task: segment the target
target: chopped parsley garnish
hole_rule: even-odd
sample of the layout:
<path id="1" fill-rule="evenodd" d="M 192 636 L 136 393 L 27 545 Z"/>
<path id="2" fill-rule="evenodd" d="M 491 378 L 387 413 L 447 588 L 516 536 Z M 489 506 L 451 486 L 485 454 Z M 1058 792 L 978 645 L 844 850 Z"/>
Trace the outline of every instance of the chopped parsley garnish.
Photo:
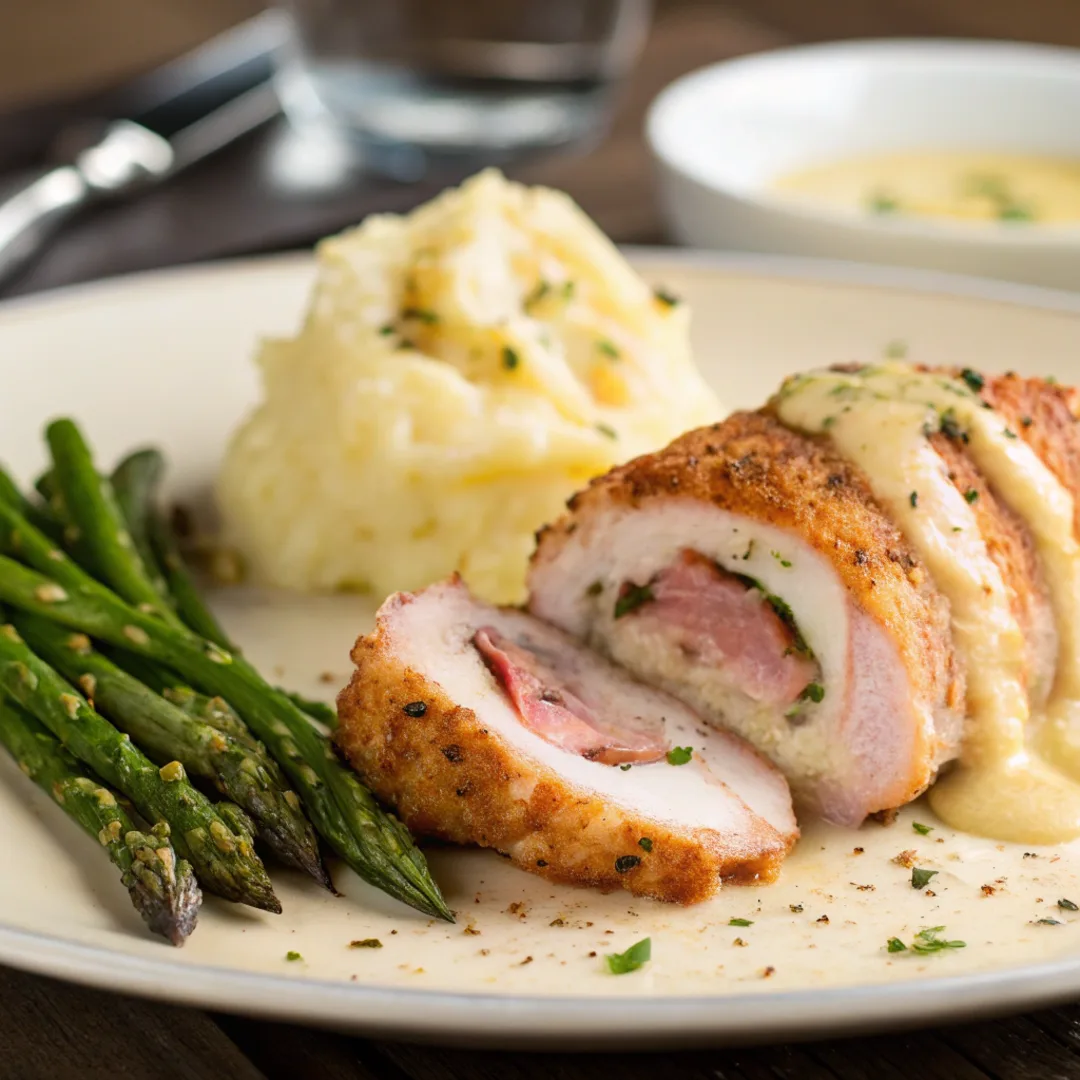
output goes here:
<path id="1" fill-rule="evenodd" d="M 376 949 L 384 947 L 381 940 L 377 938 L 369 938 L 350 941 L 350 947 L 354 949 L 363 948 Z"/>
<path id="2" fill-rule="evenodd" d="M 1064 925 L 1060 921 L 1052 918 L 1045 917 L 1035 920 L 1035 925 L 1050 925 L 1055 926 Z"/>
<path id="3" fill-rule="evenodd" d="M 653 848 L 653 843 L 651 839 L 647 837 L 643 837 L 639 839 L 638 843 L 641 848 L 648 853 L 651 853 Z"/>
<path id="4" fill-rule="evenodd" d="M 746 550 L 741 557 L 744 562 L 751 558 L 754 548 L 755 542 L 752 538 L 748 544 Z M 755 582 L 753 586 L 760 589 L 760 586 Z"/>
<path id="5" fill-rule="evenodd" d="M 907 947 L 898 937 L 891 937 L 887 943 L 887 951 L 890 953 L 896 953 L 904 951 L 907 951 Z"/>
<path id="6" fill-rule="evenodd" d="M 917 508 L 918 504 L 918 491 L 911 491 L 909 497 L 909 503 L 912 508 Z"/>
<path id="7" fill-rule="evenodd" d="M 743 918 L 732 917 L 729 921 L 728 926 L 744 927 L 748 927 L 753 925 L 753 921 Z"/>
<path id="8" fill-rule="evenodd" d="M 597 431 L 609 438 L 613 440 L 618 438 L 617 432 L 610 426 L 604 423 L 596 423 L 595 426 Z"/>
<path id="9" fill-rule="evenodd" d="M 627 763 L 619 766 L 620 771 L 629 771 L 632 767 L 632 763 Z"/>
<path id="10" fill-rule="evenodd" d="M 803 637 L 796 623 L 792 609 L 782 598 L 768 592 L 756 578 L 748 575 L 733 573 L 733 576 L 749 588 L 753 588 L 762 593 L 764 599 L 772 608 L 775 613 L 786 626 L 793 636 L 793 649 L 810 659 L 814 659 L 814 654 Z M 748 557 L 751 549 L 749 547 L 744 558 Z"/>
<path id="11" fill-rule="evenodd" d="M 651 959 L 651 939 L 647 937 L 638 942 L 622 953 L 608 954 L 605 959 L 609 972 L 614 975 L 619 975 L 628 973 L 638 970 Z"/>
<path id="12" fill-rule="evenodd" d="M 969 368 L 964 368 L 959 375 L 973 393 L 979 393 L 983 388 L 985 381 L 983 376 L 979 373 Z"/>
<path id="13" fill-rule="evenodd" d="M 922 955 L 933 953 L 949 949 L 966 948 L 966 943 L 958 940 L 948 941 L 941 939 L 937 935 L 946 929 L 943 925 L 922 930 L 917 933 L 911 945 L 911 949 L 916 953 Z"/>
<path id="14" fill-rule="evenodd" d="M 415 718 L 423 717 L 426 713 L 427 709 L 426 703 L 422 701 L 415 701 L 403 705 L 403 711 L 409 716 Z"/>
<path id="15" fill-rule="evenodd" d="M 952 440 L 958 440 L 966 443 L 970 440 L 967 432 L 962 429 L 956 417 L 955 411 L 951 408 L 944 411 L 940 417 L 940 432 L 948 438 Z"/>
<path id="16" fill-rule="evenodd" d="M 921 890 L 927 886 L 933 876 L 937 875 L 939 871 L 925 869 L 917 867 L 912 867 L 911 887 L 917 890 Z"/>
<path id="17" fill-rule="evenodd" d="M 599 339 L 596 344 L 598 351 L 613 359 L 619 359 L 621 354 L 618 348 L 609 339 Z"/>
<path id="18" fill-rule="evenodd" d="M 616 858 L 615 863 L 616 872 L 621 874 L 626 873 L 635 868 L 641 863 L 641 857 L 634 855 L 623 855 Z"/>
<path id="19" fill-rule="evenodd" d="M 676 296 L 663 288 L 655 288 L 653 294 L 656 301 L 668 307 L 672 307 L 676 306 L 680 303 L 680 299 Z"/>
<path id="20" fill-rule="evenodd" d="M 502 364 L 505 369 L 510 371 L 514 370 L 519 366 L 520 358 L 516 350 L 509 346 L 504 346 L 502 350 Z"/>
<path id="21" fill-rule="evenodd" d="M 825 690 L 823 686 L 817 683 L 813 682 L 805 687 L 800 695 L 800 701 L 810 701 L 814 703 L 820 703 L 823 699 L 825 695 Z"/>
<path id="22" fill-rule="evenodd" d="M 302 961 L 302 956 L 299 952 L 290 950 L 286 954 L 285 959 L 290 962 Z"/>
<path id="23" fill-rule="evenodd" d="M 1080 908 L 1077 904 L 1067 899 L 1058 899 L 1057 904 L 1058 908 L 1068 911 L 1077 912 Z"/>
<path id="24" fill-rule="evenodd" d="M 614 611 L 614 618 L 619 619 L 633 612 L 646 603 L 654 599 L 654 595 L 649 585 L 641 586 L 627 582 L 615 604 Z"/>
<path id="25" fill-rule="evenodd" d="M 585 594 L 587 597 L 594 598 L 600 595 L 603 590 L 603 582 L 598 580 L 590 584 L 586 590 Z"/>
<path id="26" fill-rule="evenodd" d="M 978 499 L 979 495 L 978 491 L 972 488 L 968 488 L 964 493 L 964 498 L 968 504 L 973 504 Z"/>
<path id="27" fill-rule="evenodd" d="M 666 760 L 670 765 L 679 766 L 687 764 L 691 759 L 693 755 L 693 751 L 692 747 L 674 747 L 666 753 Z"/>
<path id="28" fill-rule="evenodd" d="M 526 309 L 542 300 L 551 290 L 550 284 L 544 280 L 540 280 L 533 290 L 524 300 L 524 306 Z"/>
<path id="29" fill-rule="evenodd" d="M 921 835 L 928 835 L 934 828 L 917 822 L 913 822 L 912 827 L 915 832 Z"/>
<path id="30" fill-rule="evenodd" d="M 1031 208 L 1022 204 L 1016 203 L 1010 203 L 1001 207 L 998 214 L 998 219 L 1002 221 L 1029 222 L 1034 220 L 1035 214 Z"/>
<path id="31" fill-rule="evenodd" d="M 394 326 L 390 324 L 386 324 L 379 328 L 378 333 L 383 336 L 388 336 L 393 335 L 396 331 Z"/>
<path id="32" fill-rule="evenodd" d="M 789 568 L 792 566 L 792 562 L 782 556 L 780 552 L 773 550 L 771 553 L 772 557 L 779 562 L 782 567 Z"/>
<path id="33" fill-rule="evenodd" d="M 1012 439 L 1017 439 L 1017 434 L 1007 427 L 1002 432 L 1005 437 Z"/>
<path id="34" fill-rule="evenodd" d="M 876 214 L 888 214 L 896 212 L 899 208 L 899 203 L 894 197 L 884 192 L 878 192 L 870 195 L 867 200 L 867 209 Z"/>
<path id="35" fill-rule="evenodd" d="M 439 317 L 437 313 L 429 309 L 425 309 L 410 307 L 402 310 L 401 315 L 402 319 L 419 321 L 427 325 L 433 325 L 439 322 Z"/>
<path id="36" fill-rule="evenodd" d="M 1032 416 L 1027 415 L 1022 416 L 1020 421 L 1022 426 L 1026 428 L 1031 426 L 1033 422 Z"/>

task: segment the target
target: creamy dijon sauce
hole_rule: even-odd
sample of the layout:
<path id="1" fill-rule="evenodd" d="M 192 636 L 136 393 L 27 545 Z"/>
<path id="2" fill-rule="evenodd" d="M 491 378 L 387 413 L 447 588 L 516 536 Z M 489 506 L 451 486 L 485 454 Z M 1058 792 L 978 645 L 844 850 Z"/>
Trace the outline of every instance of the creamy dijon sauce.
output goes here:
<path id="1" fill-rule="evenodd" d="M 1029 843 L 1054 843 L 1080 836 L 1080 788 L 1056 769 L 1080 778 L 1080 550 L 1073 533 L 1073 497 L 1021 438 L 960 379 L 916 371 L 903 363 L 887 363 L 852 373 L 825 371 L 794 377 L 781 392 L 778 411 L 784 423 L 810 433 L 829 435 L 841 454 L 865 471 L 874 491 L 921 558 L 951 607 L 953 639 L 967 672 L 967 714 L 960 766 L 940 779 L 929 795 L 934 810 L 953 827 L 997 839 Z M 958 492 L 926 436 L 941 428 L 943 418 L 967 437 L 965 447 L 999 499 L 1021 518 L 1032 534 L 1052 601 L 1059 638 L 1057 672 L 1045 716 L 1031 717 L 1024 636 L 1012 612 L 1006 586 L 982 539 L 973 504 L 976 492 Z"/>
<path id="2" fill-rule="evenodd" d="M 816 201 L 861 208 L 879 215 L 910 215 L 975 222 L 1080 224 L 1080 159 L 985 153 L 933 151 L 929 150 L 853 157 L 793 172 L 774 182 L 775 190 Z"/>

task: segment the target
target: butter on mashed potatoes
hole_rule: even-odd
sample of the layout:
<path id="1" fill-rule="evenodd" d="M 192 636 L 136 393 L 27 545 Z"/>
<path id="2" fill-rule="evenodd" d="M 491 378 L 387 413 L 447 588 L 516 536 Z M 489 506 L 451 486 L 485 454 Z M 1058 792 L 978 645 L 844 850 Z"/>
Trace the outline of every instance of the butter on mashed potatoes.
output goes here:
<path id="1" fill-rule="evenodd" d="M 721 415 L 720 407 L 691 362 L 686 305 L 648 288 L 604 235 L 565 194 L 510 182 L 488 170 L 405 217 L 379 215 L 318 246 L 318 278 L 306 320 L 296 338 L 264 341 L 260 355 L 265 399 L 232 440 L 217 490 L 229 541 L 239 547 L 256 579 L 308 591 L 364 589 L 379 595 L 417 588 L 457 570 L 479 595 L 498 602 L 519 602 L 535 530 L 558 515 L 565 499 L 591 477 Z"/>

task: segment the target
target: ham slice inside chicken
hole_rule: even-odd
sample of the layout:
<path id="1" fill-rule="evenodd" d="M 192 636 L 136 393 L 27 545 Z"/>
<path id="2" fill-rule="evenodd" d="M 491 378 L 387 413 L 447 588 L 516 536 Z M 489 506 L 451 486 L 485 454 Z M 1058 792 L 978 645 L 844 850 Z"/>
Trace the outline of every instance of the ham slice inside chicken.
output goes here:
<path id="1" fill-rule="evenodd" d="M 559 658 L 514 642 L 490 626 L 480 628 L 473 637 L 473 644 L 514 705 L 525 727 L 561 750 L 608 765 L 643 764 L 661 760 L 669 749 L 662 719 L 649 720 L 638 716 L 612 717 L 601 701 L 593 700 L 587 688 L 574 670 L 560 670 Z"/>
<path id="2" fill-rule="evenodd" d="M 755 702 L 789 707 L 818 675 L 817 663 L 809 657 L 793 626 L 782 618 L 771 599 L 746 579 L 726 572 L 698 552 L 686 550 L 678 561 L 661 571 L 648 587 L 652 598 L 633 613 L 675 639 L 682 652 L 695 662 L 724 669 L 730 680 Z"/>

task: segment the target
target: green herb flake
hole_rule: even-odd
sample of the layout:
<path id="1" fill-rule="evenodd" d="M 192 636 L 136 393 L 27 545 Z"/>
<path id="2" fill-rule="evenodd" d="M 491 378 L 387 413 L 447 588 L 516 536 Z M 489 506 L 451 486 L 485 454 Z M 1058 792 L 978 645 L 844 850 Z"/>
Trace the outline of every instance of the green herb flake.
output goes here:
<path id="1" fill-rule="evenodd" d="M 590 584 L 586 590 L 585 595 L 590 598 L 598 597 L 603 592 L 603 582 L 598 580 Z"/>
<path id="2" fill-rule="evenodd" d="M 433 325 L 439 323 L 439 316 L 434 310 L 409 307 L 402 310 L 401 317 L 404 320 L 413 320 L 421 322 L 427 325 Z"/>
<path id="3" fill-rule="evenodd" d="M 551 291 L 551 285 L 545 280 L 541 279 L 532 291 L 523 301 L 524 307 L 527 309 L 544 299 Z"/>
<path id="4" fill-rule="evenodd" d="M 595 426 L 596 430 L 608 438 L 617 441 L 618 435 L 614 428 L 604 423 L 596 423 Z"/>
<path id="5" fill-rule="evenodd" d="M 960 377 L 972 392 L 977 394 L 982 390 L 985 382 L 984 377 L 979 373 L 969 368 L 964 367 L 960 373 Z"/>
<path id="6" fill-rule="evenodd" d="M 378 333 L 382 336 L 388 336 L 393 335 L 396 331 L 394 325 L 388 324 L 379 328 Z"/>
<path id="7" fill-rule="evenodd" d="M 511 371 L 516 370 L 520 363 L 520 357 L 516 350 L 509 346 L 503 346 L 502 351 L 502 365 L 506 370 Z"/>
<path id="8" fill-rule="evenodd" d="M 651 853 L 653 849 L 653 841 L 647 837 L 643 837 L 639 839 L 638 843 L 641 848 L 648 853 Z"/>
<path id="9" fill-rule="evenodd" d="M 938 871 L 916 867 L 912 868 L 911 883 L 912 888 L 919 890 L 925 888 L 932 878 L 938 874 Z"/>
<path id="10" fill-rule="evenodd" d="M 815 703 L 819 703 L 824 699 L 825 691 L 824 687 L 816 682 L 812 682 L 806 686 L 800 694 L 800 701 L 809 701 Z"/>
<path id="11" fill-rule="evenodd" d="M 291 950 L 287 952 L 285 957 L 286 961 L 291 962 L 302 961 L 303 957 L 299 952 Z"/>
<path id="12" fill-rule="evenodd" d="M 561 292 L 563 299 L 568 301 L 574 297 L 576 290 L 576 286 L 574 280 L 568 280 L 563 283 Z"/>
<path id="13" fill-rule="evenodd" d="M 627 763 L 619 766 L 620 771 L 624 771 L 624 772 L 628 771 L 632 768 L 632 764 Z"/>
<path id="14" fill-rule="evenodd" d="M 897 937 L 888 938 L 887 947 L 887 951 L 890 953 L 897 953 L 907 951 L 907 946 Z"/>
<path id="15" fill-rule="evenodd" d="M 964 443 L 970 442 L 968 434 L 960 425 L 953 409 L 949 408 L 942 413 L 940 417 L 939 429 L 942 434 L 954 441 L 958 440 Z"/>
<path id="16" fill-rule="evenodd" d="M 693 755 L 692 747 L 674 747 L 666 753 L 666 760 L 670 765 L 679 766 L 687 764 L 691 759 Z"/>
<path id="17" fill-rule="evenodd" d="M 1016 439 L 1017 437 L 1016 433 L 1009 428 L 1005 427 L 1002 432 L 1005 437 L 1011 439 Z"/>
<path id="18" fill-rule="evenodd" d="M 792 562 L 782 556 L 780 552 L 774 550 L 771 553 L 772 557 L 779 562 L 782 567 L 789 568 L 792 566 Z"/>
<path id="19" fill-rule="evenodd" d="M 898 339 L 888 343 L 885 347 L 884 352 L 885 357 L 889 359 L 902 359 L 906 357 L 908 353 L 908 346 L 905 341 Z"/>
<path id="20" fill-rule="evenodd" d="M 605 959 L 608 970 L 612 975 L 622 975 L 638 970 L 651 960 L 651 938 L 646 937 L 622 953 L 608 954 Z"/>
<path id="21" fill-rule="evenodd" d="M 911 491 L 909 497 L 909 503 L 912 508 L 917 508 L 918 504 L 918 491 Z"/>
<path id="22" fill-rule="evenodd" d="M 866 206 L 869 211 L 875 214 L 882 215 L 892 214 L 899 210 L 899 202 L 892 196 L 884 192 L 877 192 L 871 194 L 866 201 Z"/>
<path id="23" fill-rule="evenodd" d="M 917 822 L 913 822 L 912 827 L 915 832 L 921 835 L 928 835 L 934 828 Z"/>
<path id="24" fill-rule="evenodd" d="M 646 603 L 654 600 L 654 595 L 649 585 L 640 586 L 632 583 L 627 583 L 624 587 L 616 602 L 614 609 L 614 618 L 619 619 L 633 612 Z"/>
<path id="25" fill-rule="evenodd" d="M 1067 899 L 1059 899 L 1057 902 L 1057 907 L 1063 910 L 1075 912 L 1080 909 L 1077 904 Z"/>
<path id="26" fill-rule="evenodd" d="M 615 858 L 615 868 L 617 873 L 621 874 L 626 873 L 640 865 L 641 861 L 641 857 L 634 855 L 623 855 Z"/>
<path id="27" fill-rule="evenodd" d="M 969 504 L 973 504 L 978 499 L 979 495 L 978 491 L 972 488 L 968 488 L 964 493 L 964 499 Z"/>
<path id="28" fill-rule="evenodd" d="M 998 214 L 998 220 L 1005 222 L 1032 222 L 1035 218 L 1035 213 L 1031 207 L 1020 203 L 1010 203 L 1000 207 Z"/>
<path id="29" fill-rule="evenodd" d="M 1021 416 L 1020 422 L 1023 427 L 1027 428 L 1031 426 L 1033 422 L 1032 417 L 1028 415 Z"/>
<path id="30" fill-rule="evenodd" d="M 1044 925 L 1059 926 L 1064 924 L 1058 920 L 1047 917 L 1034 920 L 1034 925 Z"/>
<path id="31" fill-rule="evenodd" d="M 654 288 L 653 293 L 654 297 L 657 302 L 667 307 L 671 308 L 676 306 L 681 302 L 679 298 L 665 289 L 661 288 Z"/>
<path id="32" fill-rule="evenodd" d="M 381 940 L 377 938 L 365 938 L 351 941 L 349 947 L 353 949 L 365 948 L 372 949 L 378 949 L 383 947 Z"/>
<path id="33" fill-rule="evenodd" d="M 732 917 L 729 921 L 728 925 L 738 927 L 748 927 L 753 925 L 753 921 L 742 918 Z"/>
<path id="34" fill-rule="evenodd" d="M 966 948 L 966 942 L 957 940 L 947 941 L 936 936 L 946 929 L 942 925 L 921 930 L 917 933 L 911 945 L 912 952 L 922 955 L 934 953 L 950 949 Z"/>
<path id="35" fill-rule="evenodd" d="M 619 359 L 621 355 L 620 351 L 616 345 L 607 339 L 599 339 L 596 344 L 598 351 L 612 359 Z"/>

